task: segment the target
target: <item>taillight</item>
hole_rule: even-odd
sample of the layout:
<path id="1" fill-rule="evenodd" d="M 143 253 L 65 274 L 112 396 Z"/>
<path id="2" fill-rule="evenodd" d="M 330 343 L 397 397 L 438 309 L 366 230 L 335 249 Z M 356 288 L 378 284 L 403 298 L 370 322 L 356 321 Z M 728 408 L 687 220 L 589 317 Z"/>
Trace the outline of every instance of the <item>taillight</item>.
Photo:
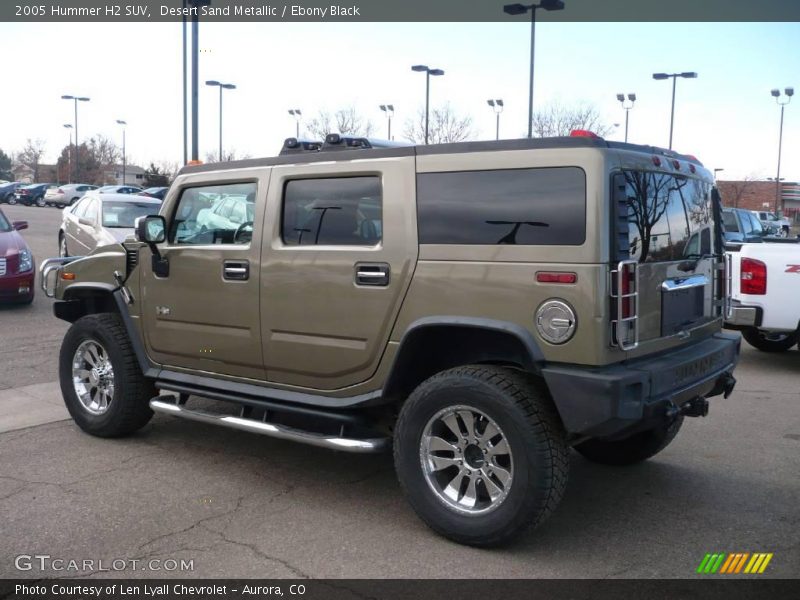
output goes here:
<path id="1" fill-rule="evenodd" d="M 746 258 L 742 258 L 741 262 L 740 277 L 740 290 L 742 294 L 757 295 L 762 295 L 766 294 L 767 284 L 767 268 L 765 263 L 756 259 Z"/>
<path id="2" fill-rule="evenodd" d="M 60 194 L 64 194 L 64 191 L 60 188 L 59 187 L 56 191 L 56 193 Z"/>

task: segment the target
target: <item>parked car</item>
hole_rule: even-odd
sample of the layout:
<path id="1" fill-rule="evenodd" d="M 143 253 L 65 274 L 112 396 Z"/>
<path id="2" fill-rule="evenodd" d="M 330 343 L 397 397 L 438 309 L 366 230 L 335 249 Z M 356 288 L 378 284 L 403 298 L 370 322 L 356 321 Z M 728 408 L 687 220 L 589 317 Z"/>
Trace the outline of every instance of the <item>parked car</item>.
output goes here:
<path id="1" fill-rule="evenodd" d="M 45 202 L 60 208 L 74 204 L 88 192 L 97 189 L 97 186 L 86 184 L 64 184 L 57 187 L 48 188 L 45 194 Z"/>
<path id="2" fill-rule="evenodd" d="M 777 217 L 774 213 L 767 211 L 752 211 L 755 216 L 761 222 L 762 226 L 773 234 L 782 237 L 786 237 L 789 235 L 791 228 L 791 223 L 788 219 Z"/>
<path id="3" fill-rule="evenodd" d="M 746 243 L 730 249 L 727 253 L 730 267 L 730 303 L 726 316 L 726 328 L 740 330 L 744 339 L 755 348 L 767 352 L 780 352 L 787 351 L 800 341 L 800 303 L 797 298 L 800 287 L 800 244 L 795 238 L 782 243 L 750 244 Z"/>
<path id="4" fill-rule="evenodd" d="M 38 183 L 22 186 L 15 190 L 14 197 L 15 203 L 23 204 L 29 206 L 35 205 L 39 207 L 46 207 L 45 196 L 47 189 L 54 185 L 49 183 Z"/>
<path id="5" fill-rule="evenodd" d="M 158 213 L 161 204 L 160 200 L 125 194 L 87 194 L 75 205 L 64 210 L 58 240 L 60 256 L 65 257 L 72 255 L 84 255 L 99 247 L 124 241 L 133 232 L 135 220 L 139 217 Z"/>
<path id="6" fill-rule="evenodd" d="M 247 196 L 243 195 L 235 196 L 224 196 L 220 198 L 209 208 L 202 209 L 198 212 L 196 220 L 198 228 L 202 231 L 211 230 L 234 230 L 248 223 L 252 225 L 254 217 L 254 194 Z"/>
<path id="7" fill-rule="evenodd" d="M 152 188 L 146 188 L 137 194 L 156 198 L 163 200 L 169 188 L 167 187 L 150 187 Z"/>
<path id="8" fill-rule="evenodd" d="M 101 194 L 111 193 L 118 194 L 137 194 L 142 191 L 142 188 L 137 186 L 123 185 L 109 185 L 98 188 L 96 191 Z"/>
<path id="9" fill-rule="evenodd" d="M 27 228 L 29 224 L 25 221 L 10 222 L 0 209 L 0 302 L 30 303 L 34 300 L 35 261 L 31 251 L 25 240 L 18 232 Z"/>
<path id="10" fill-rule="evenodd" d="M 71 324 L 60 349 L 59 374 L 64 400 L 74 421 L 89 434 L 113 438 L 144 428 L 155 412 L 343 451 L 392 451 L 400 488 L 424 523 L 454 541 L 477 546 L 496 545 L 547 518 L 564 495 L 573 448 L 590 462 L 627 466 L 653 457 L 671 443 L 688 417 L 706 416 L 711 398 L 732 393 L 741 336 L 722 331 L 722 247 L 713 175 L 696 158 L 656 147 L 605 140 L 584 130 L 567 137 L 376 148 L 368 140 L 329 135 L 324 145 L 307 150 L 290 138 L 279 157 L 182 168 L 159 214 L 139 219 L 135 241 L 107 247 L 79 260 L 49 259 L 41 266 L 47 294 L 57 297 L 53 314 Z M 239 207 L 253 194 L 255 222 L 202 233 L 196 219 L 201 210 L 234 197 Z M 196 396 L 236 404 L 235 413 L 197 405 Z M 673 449 L 671 461 L 692 460 L 685 446 Z M 720 448 L 709 438 L 703 461 Z M 625 507 L 617 502 L 609 519 L 624 516 Z M 281 453 L 304 452 L 286 445 Z"/>
<path id="11" fill-rule="evenodd" d="M 15 204 L 16 202 L 14 197 L 14 193 L 19 187 L 27 185 L 21 182 L 8 182 L 0 185 L 0 203 L 4 203 Z"/>
<path id="12" fill-rule="evenodd" d="M 762 242 L 770 234 L 763 226 L 757 217 L 750 210 L 735 208 L 724 208 L 722 211 L 724 239 L 726 243 L 755 243 Z"/>

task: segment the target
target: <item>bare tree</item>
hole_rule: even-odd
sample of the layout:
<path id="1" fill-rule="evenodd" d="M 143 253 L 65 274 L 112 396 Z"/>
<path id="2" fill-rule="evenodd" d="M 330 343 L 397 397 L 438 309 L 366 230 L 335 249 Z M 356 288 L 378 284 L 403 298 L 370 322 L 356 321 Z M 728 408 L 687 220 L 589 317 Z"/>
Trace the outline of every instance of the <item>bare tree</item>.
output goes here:
<path id="1" fill-rule="evenodd" d="M 223 149 L 222 161 L 219 160 L 219 151 L 206 152 L 205 157 L 205 162 L 207 163 L 226 162 L 251 158 L 251 155 L 247 154 L 239 155 L 235 148 L 227 151 Z"/>
<path id="2" fill-rule="evenodd" d="M 15 158 L 18 163 L 30 169 L 33 173 L 33 181 L 38 183 L 39 173 L 39 167 L 41 159 L 45 152 L 45 148 L 44 141 L 40 139 L 32 140 L 29 138 L 21 151 L 17 154 Z"/>
<path id="3" fill-rule="evenodd" d="M 313 139 L 323 140 L 330 133 L 338 133 L 345 136 L 366 137 L 371 136 L 374 130 L 374 126 L 372 122 L 359 116 L 354 106 L 350 106 L 335 111 L 331 113 L 327 111 L 320 111 L 317 116 L 307 123 L 306 128 Z"/>
<path id="4" fill-rule="evenodd" d="M 457 114 L 449 103 L 440 107 L 434 108 L 430 111 L 429 120 L 429 130 L 428 141 L 432 144 L 458 142 L 474 138 L 475 133 L 472 127 L 473 123 L 472 117 L 468 115 L 462 116 Z M 407 140 L 417 143 L 425 143 L 425 111 L 423 107 L 418 112 L 415 118 L 406 121 L 403 134 Z"/>
<path id="5" fill-rule="evenodd" d="M 596 107 L 588 104 L 578 104 L 570 106 L 556 103 L 552 103 L 535 112 L 533 116 L 533 137 L 547 137 L 568 136 L 572 130 L 589 130 L 602 137 L 612 132 L 612 127 L 604 123 Z"/>
<path id="6" fill-rule="evenodd" d="M 723 205 L 738 208 L 742 199 L 754 186 L 757 179 L 754 175 L 747 175 L 742 180 L 734 181 L 718 181 L 717 184 L 722 199 Z"/>
<path id="7" fill-rule="evenodd" d="M 88 151 L 102 168 L 114 166 L 121 162 L 122 156 L 121 148 L 112 140 L 105 136 L 99 134 L 89 139 L 87 145 Z"/>

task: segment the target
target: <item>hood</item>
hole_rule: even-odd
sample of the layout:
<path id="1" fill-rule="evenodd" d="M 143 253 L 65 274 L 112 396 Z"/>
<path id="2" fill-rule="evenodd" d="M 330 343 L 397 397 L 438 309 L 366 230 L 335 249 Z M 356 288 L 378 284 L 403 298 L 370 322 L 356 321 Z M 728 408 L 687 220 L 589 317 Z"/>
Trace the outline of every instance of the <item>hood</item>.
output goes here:
<path id="1" fill-rule="evenodd" d="M 134 235 L 134 228 L 104 228 L 105 232 L 109 233 L 109 239 L 113 239 L 115 242 L 120 243 L 124 242 L 128 237 Z"/>
<path id="2" fill-rule="evenodd" d="M 9 232 L 0 232 L 0 258 L 13 256 L 18 254 L 20 250 L 27 248 L 27 244 L 22 237 L 15 229 Z"/>

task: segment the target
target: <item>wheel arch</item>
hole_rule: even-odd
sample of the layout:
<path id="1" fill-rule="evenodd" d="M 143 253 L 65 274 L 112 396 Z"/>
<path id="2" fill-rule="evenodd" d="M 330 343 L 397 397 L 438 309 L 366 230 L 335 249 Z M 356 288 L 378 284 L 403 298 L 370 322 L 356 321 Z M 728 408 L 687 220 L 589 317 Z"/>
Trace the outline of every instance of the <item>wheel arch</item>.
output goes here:
<path id="1" fill-rule="evenodd" d="M 539 374 L 545 361 L 544 356 L 532 334 L 517 324 L 498 320 L 463 317 L 434 316 L 421 319 L 412 323 L 403 335 L 383 391 L 383 398 L 390 400 L 401 400 L 408 396 L 418 384 L 439 371 L 468 364 L 498 364 L 516 367 L 530 373 Z"/>

